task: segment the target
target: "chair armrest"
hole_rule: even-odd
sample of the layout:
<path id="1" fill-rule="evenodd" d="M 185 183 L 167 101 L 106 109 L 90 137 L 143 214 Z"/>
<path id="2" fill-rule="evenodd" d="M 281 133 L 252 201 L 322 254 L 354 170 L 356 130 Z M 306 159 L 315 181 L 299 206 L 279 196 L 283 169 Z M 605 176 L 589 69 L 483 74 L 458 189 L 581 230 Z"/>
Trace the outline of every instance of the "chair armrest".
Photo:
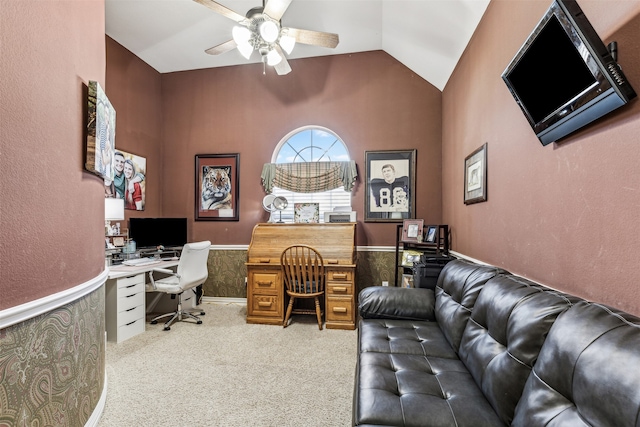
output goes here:
<path id="1" fill-rule="evenodd" d="M 154 268 L 148 272 L 150 281 L 151 283 L 151 288 L 154 290 L 158 289 L 157 288 L 153 275 L 153 272 L 156 272 L 163 273 L 178 277 L 179 280 L 181 276 L 174 271 L 169 269 L 161 268 L 156 268 L 158 267 Z"/>
<path id="2" fill-rule="evenodd" d="M 153 268 L 152 271 L 154 271 L 168 274 L 175 275 L 176 275 L 176 272 L 172 270 L 163 268 Z"/>
<path id="3" fill-rule="evenodd" d="M 433 290 L 425 288 L 402 288 L 373 286 L 364 289 L 360 292 L 359 297 L 358 309 L 361 317 L 366 318 L 413 320 L 420 320 L 435 321 L 435 295 Z"/>

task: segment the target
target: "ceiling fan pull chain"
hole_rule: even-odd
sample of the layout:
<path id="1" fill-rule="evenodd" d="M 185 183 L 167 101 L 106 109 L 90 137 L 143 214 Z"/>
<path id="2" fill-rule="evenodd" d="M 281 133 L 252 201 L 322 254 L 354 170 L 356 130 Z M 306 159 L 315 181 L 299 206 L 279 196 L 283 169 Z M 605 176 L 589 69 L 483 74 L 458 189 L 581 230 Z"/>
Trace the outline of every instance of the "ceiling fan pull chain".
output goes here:
<path id="1" fill-rule="evenodd" d="M 263 75 L 266 75 L 266 62 L 264 61 L 262 61 L 263 65 Z"/>

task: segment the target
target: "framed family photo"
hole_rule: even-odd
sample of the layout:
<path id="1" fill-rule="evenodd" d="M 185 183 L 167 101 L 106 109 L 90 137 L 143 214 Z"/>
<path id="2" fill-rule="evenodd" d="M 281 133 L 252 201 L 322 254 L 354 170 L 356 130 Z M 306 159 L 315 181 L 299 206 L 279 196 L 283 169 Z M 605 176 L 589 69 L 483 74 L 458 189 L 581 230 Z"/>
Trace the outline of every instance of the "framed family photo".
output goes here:
<path id="1" fill-rule="evenodd" d="M 464 204 L 470 204 L 487 201 L 487 142 L 465 158 L 464 169 Z"/>
<path id="2" fill-rule="evenodd" d="M 239 154 L 208 154 L 195 156 L 195 220 L 224 221 L 239 221 Z"/>
<path id="3" fill-rule="evenodd" d="M 416 150 L 415 150 L 393 151 L 389 150 L 365 152 L 366 174 L 365 215 L 364 222 L 398 222 L 415 217 L 415 182 Z"/>
<path id="4" fill-rule="evenodd" d="M 104 179 L 105 193 L 105 197 L 110 198 L 117 198 L 124 199 L 124 205 L 125 209 L 142 211 L 145 210 L 146 200 L 146 177 L 147 173 L 146 158 L 138 155 L 121 150 L 115 150 L 113 158 L 113 179 Z"/>

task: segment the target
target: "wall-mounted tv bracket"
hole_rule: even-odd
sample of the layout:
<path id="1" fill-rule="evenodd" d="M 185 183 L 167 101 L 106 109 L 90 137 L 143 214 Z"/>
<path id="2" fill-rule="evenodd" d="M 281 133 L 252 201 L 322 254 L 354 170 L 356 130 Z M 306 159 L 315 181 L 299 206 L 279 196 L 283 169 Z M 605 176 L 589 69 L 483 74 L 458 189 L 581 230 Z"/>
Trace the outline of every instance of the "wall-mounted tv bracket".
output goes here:
<path id="1" fill-rule="evenodd" d="M 617 62 L 618 52 L 617 46 L 617 42 L 615 41 L 613 41 L 609 43 L 607 47 L 614 61 Z"/>

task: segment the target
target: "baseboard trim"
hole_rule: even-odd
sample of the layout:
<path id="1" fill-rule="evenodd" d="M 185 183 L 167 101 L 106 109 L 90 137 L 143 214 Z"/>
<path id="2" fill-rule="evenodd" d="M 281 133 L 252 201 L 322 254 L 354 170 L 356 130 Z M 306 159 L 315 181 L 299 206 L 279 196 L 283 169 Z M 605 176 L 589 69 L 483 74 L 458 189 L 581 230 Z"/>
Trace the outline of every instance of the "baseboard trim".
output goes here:
<path id="1" fill-rule="evenodd" d="M 101 396 L 96 406 L 93 411 L 91 416 L 85 424 L 85 427 L 93 427 L 97 426 L 100 419 L 104 411 L 106 405 L 107 391 L 107 382 L 108 384 L 107 378 L 106 367 L 105 365 L 104 384 Z"/>
<path id="2" fill-rule="evenodd" d="M 0 311 L 0 330 L 8 327 L 28 320 L 42 314 L 49 312 L 62 306 L 73 302 L 89 294 L 101 286 L 105 284 L 108 276 L 108 269 L 105 269 L 97 276 L 86 282 L 69 289 L 32 301 Z"/>
<path id="3" fill-rule="evenodd" d="M 219 297 L 209 297 L 203 296 L 201 300 L 203 302 L 201 303 L 220 304 L 224 305 L 233 304 L 246 306 L 247 302 L 246 298 Z"/>
<path id="4" fill-rule="evenodd" d="M 473 262 L 477 264 L 484 265 L 491 265 L 483 261 L 476 259 L 455 251 L 449 251 L 450 253 L 451 254 L 458 258 Z"/>

